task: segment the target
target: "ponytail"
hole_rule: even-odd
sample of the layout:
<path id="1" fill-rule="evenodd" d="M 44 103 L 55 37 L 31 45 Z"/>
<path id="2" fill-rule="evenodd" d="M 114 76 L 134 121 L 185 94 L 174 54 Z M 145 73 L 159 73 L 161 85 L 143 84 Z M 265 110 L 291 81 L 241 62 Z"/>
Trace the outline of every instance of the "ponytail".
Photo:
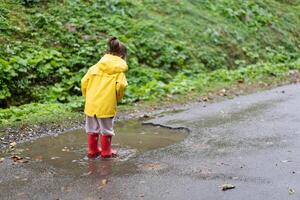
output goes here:
<path id="1" fill-rule="evenodd" d="M 107 53 L 119 56 L 123 58 L 124 59 L 126 58 L 127 54 L 127 50 L 126 46 L 121 43 L 117 38 L 118 37 L 112 37 L 108 40 L 107 44 L 108 48 L 107 49 Z"/>

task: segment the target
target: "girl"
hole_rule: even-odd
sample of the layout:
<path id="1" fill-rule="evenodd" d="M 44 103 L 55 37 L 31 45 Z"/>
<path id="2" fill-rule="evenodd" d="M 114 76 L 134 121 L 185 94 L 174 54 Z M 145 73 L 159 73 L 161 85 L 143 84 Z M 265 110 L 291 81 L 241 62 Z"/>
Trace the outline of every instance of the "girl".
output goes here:
<path id="1" fill-rule="evenodd" d="M 125 60 L 127 55 L 127 49 L 116 37 L 112 37 L 108 41 L 107 53 L 101 58 L 99 62 L 90 68 L 81 81 L 81 85 L 82 93 L 85 98 L 86 129 L 88 136 L 88 157 L 91 158 L 97 157 L 100 153 L 103 158 L 115 156 L 117 152 L 111 148 L 112 136 L 114 135 L 113 124 L 114 117 L 116 113 L 117 102 L 121 100 L 124 94 L 124 90 L 128 84 L 125 75 L 128 68 Z M 101 137 L 101 149 L 98 148 L 98 138 Z"/>

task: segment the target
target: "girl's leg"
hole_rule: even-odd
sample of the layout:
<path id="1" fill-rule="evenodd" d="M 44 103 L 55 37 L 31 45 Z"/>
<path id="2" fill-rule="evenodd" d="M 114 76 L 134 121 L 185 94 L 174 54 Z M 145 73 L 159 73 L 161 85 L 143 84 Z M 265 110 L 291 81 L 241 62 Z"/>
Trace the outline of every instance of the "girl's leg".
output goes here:
<path id="1" fill-rule="evenodd" d="M 88 135 L 88 142 L 87 140 L 88 146 L 88 157 L 91 158 L 98 157 L 96 156 L 100 155 L 100 151 L 98 147 L 98 144 L 100 127 L 96 118 L 94 117 L 86 116 L 86 131 Z"/>
<path id="2" fill-rule="evenodd" d="M 101 152 L 101 156 L 105 158 L 110 157 L 116 156 L 117 152 L 117 151 L 111 148 L 112 140 L 112 136 L 116 135 L 114 133 L 113 127 L 114 119 L 112 118 L 100 118 L 102 119 L 98 119 L 100 125 L 101 131 L 101 147 L 102 151 Z"/>
<path id="3" fill-rule="evenodd" d="M 100 154 L 100 152 L 98 146 L 98 142 L 99 134 L 92 133 L 88 133 L 88 156 L 89 158 L 93 158 L 99 156 Z"/>

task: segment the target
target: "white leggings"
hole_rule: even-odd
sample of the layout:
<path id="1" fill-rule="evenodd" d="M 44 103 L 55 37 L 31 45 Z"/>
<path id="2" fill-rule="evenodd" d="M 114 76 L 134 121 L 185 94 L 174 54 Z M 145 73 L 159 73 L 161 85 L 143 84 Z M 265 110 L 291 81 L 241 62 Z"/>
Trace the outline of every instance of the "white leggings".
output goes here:
<path id="1" fill-rule="evenodd" d="M 115 135 L 113 128 L 114 120 L 114 118 L 113 117 L 109 118 L 101 118 L 91 117 L 86 115 L 86 117 L 85 128 L 87 133 L 96 133 L 106 135 Z"/>

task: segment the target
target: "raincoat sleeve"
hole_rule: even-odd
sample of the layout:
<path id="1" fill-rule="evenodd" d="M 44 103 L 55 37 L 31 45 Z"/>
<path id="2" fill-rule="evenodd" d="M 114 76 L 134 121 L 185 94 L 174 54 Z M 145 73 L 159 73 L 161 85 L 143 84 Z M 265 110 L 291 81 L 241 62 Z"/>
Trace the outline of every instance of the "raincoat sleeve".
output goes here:
<path id="1" fill-rule="evenodd" d="M 117 78 L 116 83 L 116 92 L 117 100 L 119 103 L 122 99 L 124 95 L 125 89 L 126 88 L 128 84 L 124 73 L 120 73 Z"/>
<path id="2" fill-rule="evenodd" d="M 86 91 L 88 83 L 90 76 L 90 69 L 81 80 L 81 86 L 82 94 L 85 98 L 86 94 Z"/>

